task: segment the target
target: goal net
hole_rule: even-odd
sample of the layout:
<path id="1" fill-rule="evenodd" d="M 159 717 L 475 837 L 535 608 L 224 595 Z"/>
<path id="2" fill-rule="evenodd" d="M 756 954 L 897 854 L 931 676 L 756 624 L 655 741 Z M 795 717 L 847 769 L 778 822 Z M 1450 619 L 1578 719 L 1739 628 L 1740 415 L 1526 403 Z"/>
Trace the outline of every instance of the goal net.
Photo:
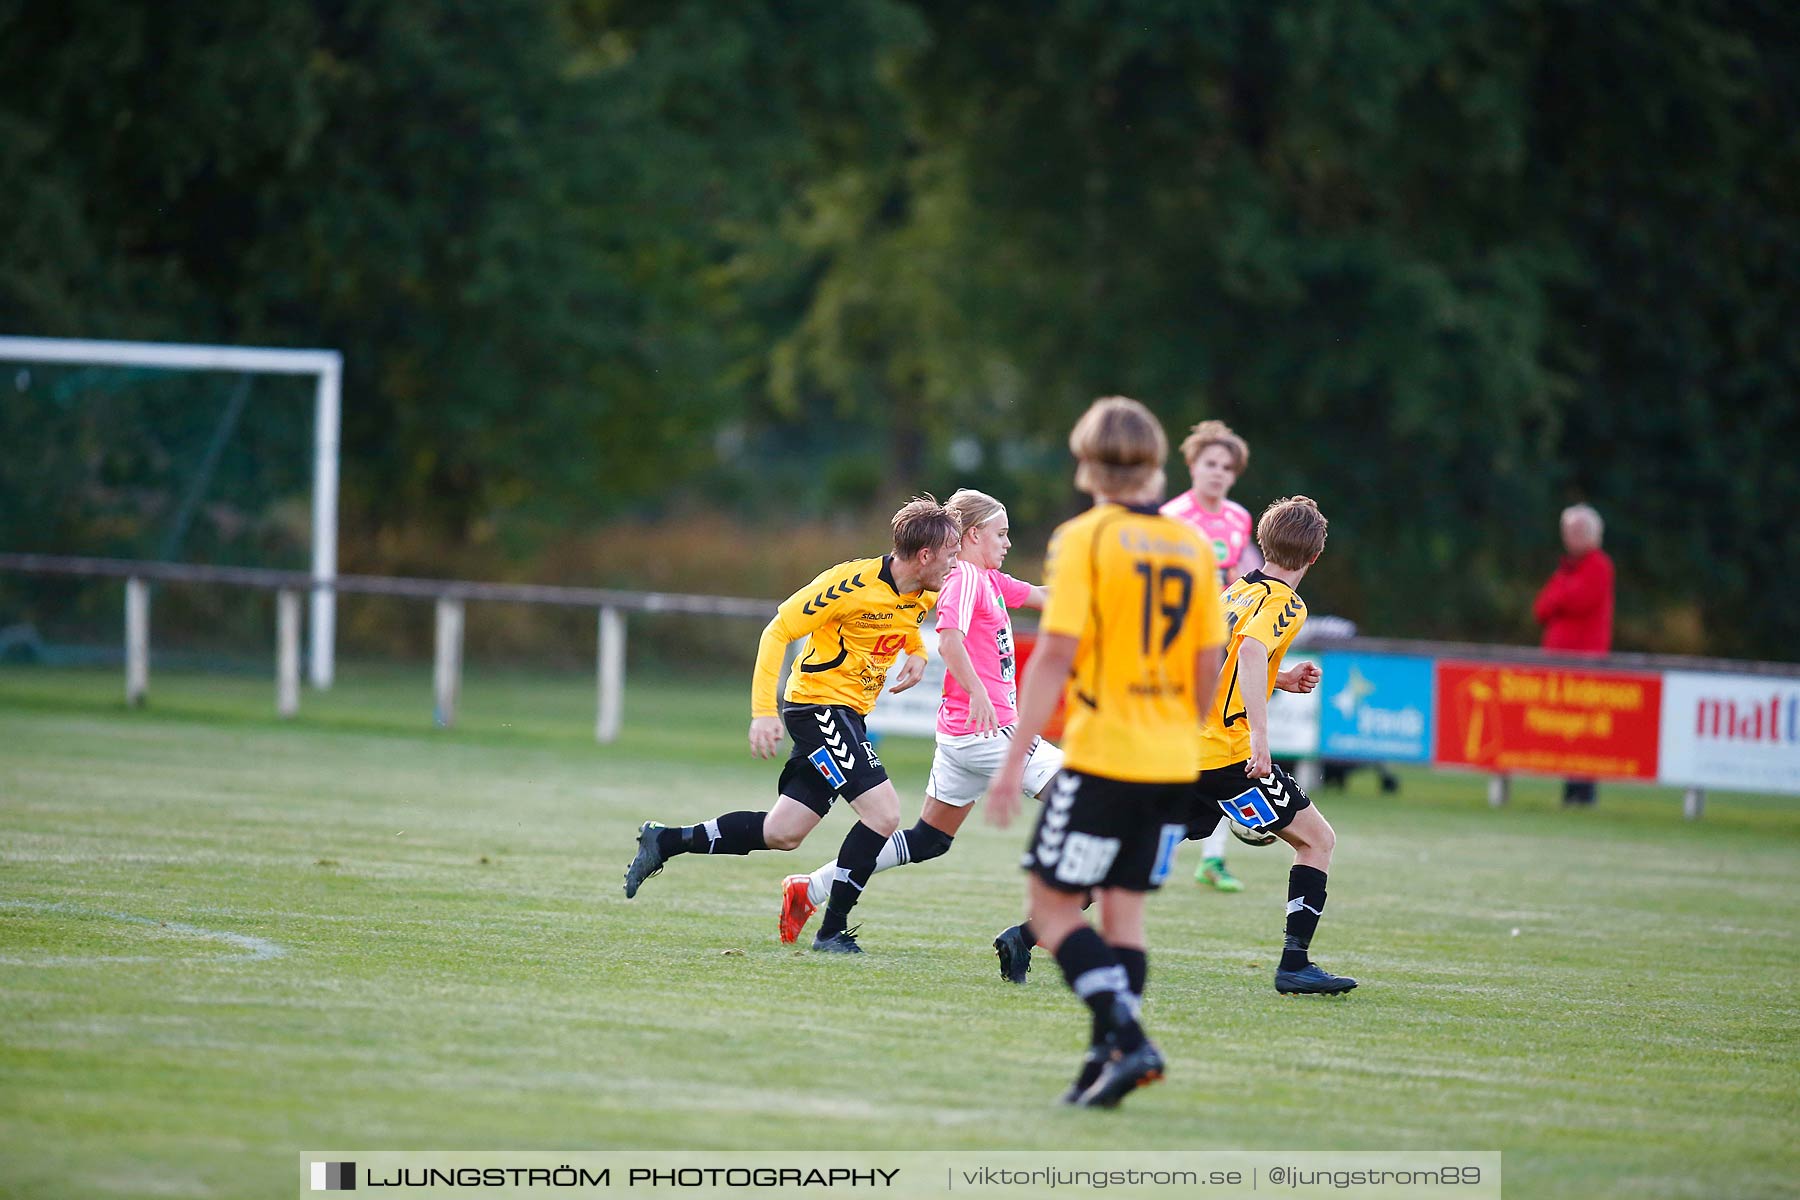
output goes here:
<path id="1" fill-rule="evenodd" d="M 0 524 L 0 551 L 265 567 L 306 571 L 318 582 L 335 579 L 339 356 L 334 352 L 0 337 Z M 0 658 L 118 645 L 117 587 L 63 578 L 0 573 Z M 213 654 L 266 647 L 269 597 L 236 589 L 170 587 L 158 607 L 159 644 Z M 309 672 L 315 685 L 328 687 L 333 673 L 334 607 L 329 591 L 314 590 Z"/>

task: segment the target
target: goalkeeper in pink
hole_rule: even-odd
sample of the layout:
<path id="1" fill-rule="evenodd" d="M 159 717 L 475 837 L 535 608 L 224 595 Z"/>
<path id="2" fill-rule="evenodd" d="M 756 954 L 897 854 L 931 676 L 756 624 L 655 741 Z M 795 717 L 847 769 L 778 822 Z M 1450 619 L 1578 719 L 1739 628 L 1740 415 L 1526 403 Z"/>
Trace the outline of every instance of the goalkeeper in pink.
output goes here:
<path id="1" fill-rule="evenodd" d="M 1195 425 L 1180 446 L 1193 478 L 1193 487 L 1165 503 L 1160 511 L 1195 526 L 1211 543 L 1220 569 L 1219 589 L 1225 589 L 1263 562 L 1254 542 L 1252 518 L 1246 508 L 1226 496 L 1247 466 L 1249 451 L 1246 441 L 1221 421 L 1209 420 Z M 1222 892 L 1241 892 L 1243 884 L 1226 869 L 1225 854 L 1229 843 L 1228 822 L 1222 822 L 1202 843 L 1202 861 L 1196 872 L 1196 882 L 1211 885 Z"/>
<path id="2" fill-rule="evenodd" d="M 945 854 L 974 804 L 1006 758 L 1016 717 L 1017 682 L 1010 608 L 1043 606 L 1046 589 L 1017 579 L 999 570 L 1011 546 L 1007 513 L 1001 502 L 981 492 L 963 488 L 944 505 L 963 529 L 960 556 L 936 599 L 937 629 L 946 675 L 937 721 L 935 750 L 921 814 L 915 826 L 892 834 L 876 859 L 875 872 Z M 834 860 L 808 875 L 791 875 L 784 882 L 779 931 L 783 943 L 796 940 L 813 911 L 828 896 L 839 867 Z M 1045 790 L 1063 764 L 1060 749 L 1040 739 L 1034 743 L 1025 767 L 1024 790 L 1035 796 Z"/>

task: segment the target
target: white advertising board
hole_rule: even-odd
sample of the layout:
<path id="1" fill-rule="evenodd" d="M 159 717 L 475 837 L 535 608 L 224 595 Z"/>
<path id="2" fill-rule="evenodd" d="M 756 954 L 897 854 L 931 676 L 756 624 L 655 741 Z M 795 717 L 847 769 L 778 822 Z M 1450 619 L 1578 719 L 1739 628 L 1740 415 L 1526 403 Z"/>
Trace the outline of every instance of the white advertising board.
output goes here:
<path id="1" fill-rule="evenodd" d="M 1291 693 L 1276 689 L 1270 698 L 1268 708 L 1270 751 L 1274 757 L 1312 757 L 1317 755 L 1320 742 L 1320 716 L 1321 694 L 1320 689 L 1304 694 Z M 1302 663 L 1318 664 L 1321 660 L 1317 656 L 1288 654 L 1281 663 L 1284 671 Z"/>
<path id="2" fill-rule="evenodd" d="M 919 630 L 927 648 L 928 660 L 924 678 L 912 688 L 897 695 L 884 689 L 865 723 L 869 731 L 885 736 L 891 735 L 935 737 L 937 711 L 942 695 L 946 670 L 940 653 L 934 619 L 929 619 Z M 906 654 L 899 654 L 890 670 L 887 687 L 891 688 L 895 677 L 906 660 Z"/>
<path id="3" fill-rule="evenodd" d="M 1658 775 L 1661 782 L 1686 786 L 1795 794 L 1800 794 L 1800 680 L 1775 677 L 1668 671 L 1663 678 Z"/>

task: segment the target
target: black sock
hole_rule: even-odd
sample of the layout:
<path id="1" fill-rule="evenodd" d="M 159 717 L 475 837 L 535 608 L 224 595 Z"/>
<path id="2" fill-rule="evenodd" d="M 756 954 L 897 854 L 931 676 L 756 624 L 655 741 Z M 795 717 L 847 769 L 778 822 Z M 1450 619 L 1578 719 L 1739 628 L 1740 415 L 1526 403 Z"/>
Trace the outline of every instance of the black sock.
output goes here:
<path id="1" fill-rule="evenodd" d="M 874 870 L 876 859 L 888 839 L 859 820 L 847 834 L 836 857 L 837 868 L 826 911 L 817 935 L 818 939 L 827 939 L 846 929 L 849 912 L 855 905 Z"/>
<path id="2" fill-rule="evenodd" d="M 905 838 L 908 854 L 906 861 L 912 863 L 922 862 L 946 854 L 953 841 L 953 837 L 920 819 L 915 825 L 898 836 Z"/>
<path id="3" fill-rule="evenodd" d="M 762 831 L 767 812 L 738 811 L 721 815 L 715 819 L 691 826 L 666 829 L 658 833 L 658 844 L 666 859 L 682 852 L 743 855 L 768 848 Z"/>
<path id="4" fill-rule="evenodd" d="M 1141 949 L 1128 947 L 1112 946 L 1113 951 L 1125 973 L 1131 1008 L 1135 1012 L 1140 1011 L 1147 977 L 1147 953 Z"/>
<path id="5" fill-rule="evenodd" d="M 1111 947 L 1090 926 L 1082 925 L 1062 941 L 1055 956 L 1071 989 L 1089 1007 L 1093 1017 L 1091 1040 L 1094 1045 L 1100 1045 L 1110 1036 L 1115 1047 L 1125 1052 L 1136 1050 L 1146 1039 L 1136 1019 L 1136 1006 L 1131 1000 L 1126 972 Z"/>
<path id="6" fill-rule="evenodd" d="M 1039 945 L 1039 940 L 1029 920 L 1025 920 L 1018 927 L 1027 943 L 1033 947 Z"/>
<path id="7" fill-rule="evenodd" d="M 1286 971 L 1300 970 L 1310 963 L 1308 951 L 1326 901 L 1326 873 L 1315 868 L 1296 864 L 1290 869 L 1285 942 L 1278 969 Z"/>
<path id="8" fill-rule="evenodd" d="M 1128 988 L 1135 1001 L 1141 1004 L 1145 991 L 1147 980 L 1147 953 L 1144 949 L 1129 947 L 1113 946 L 1112 948 L 1121 965 L 1125 969 Z"/>

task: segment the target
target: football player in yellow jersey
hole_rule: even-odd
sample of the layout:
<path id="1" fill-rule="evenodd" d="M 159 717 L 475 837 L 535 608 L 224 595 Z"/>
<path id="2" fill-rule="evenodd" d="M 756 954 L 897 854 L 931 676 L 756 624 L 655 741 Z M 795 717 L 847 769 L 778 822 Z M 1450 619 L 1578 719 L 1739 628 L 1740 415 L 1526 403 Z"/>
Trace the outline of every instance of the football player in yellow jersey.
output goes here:
<path id="1" fill-rule="evenodd" d="M 898 826 L 901 802 L 865 732 L 863 721 L 879 697 L 893 662 L 903 652 L 908 656 L 891 690 L 904 692 L 924 677 L 925 647 L 919 629 L 958 556 L 962 536 L 956 517 L 927 495 L 902 506 L 893 519 L 893 550 L 886 556 L 843 563 L 824 572 L 782 604 L 762 634 L 753 680 L 749 745 L 756 758 L 775 756 L 784 723 L 795 744 L 780 777 L 778 802 L 767 812 L 734 811 L 692 826 L 668 827 L 651 820 L 640 825 L 637 852 L 626 871 L 624 889 L 628 899 L 672 857 L 690 852 L 741 855 L 764 849 L 797 848 L 842 794 L 859 818 L 842 843 L 825 916 L 811 948 L 834 953 L 862 953 L 846 920 L 873 871 L 879 853 Z M 778 717 L 776 695 L 780 662 L 790 640 L 809 639 L 791 675 Z"/>
<path id="2" fill-rule="evenodd" d="M 935 748 L 920 815 L 913 827 L 893 833 L 876 859 L 875 872 L 928 861 L 948 853 L 966 818 L 1006 754 L 1016 718 L 1013 639 L 1009 607 L 1043 608 L 1045 591 L 999 570 L 1011 548 L 1008 513 L 1001 502 L 984 492 L 959 488 L 944 504 L 964 530 L 956 567 L 948 576 L 936 602 L 939 649 L 947 669 L 936 723 Z M 796 941 L 814 910 L 829 899 L 838 864 L 832 860 L 808 874 L 796 874 L 785 879 L 778 928 L 783 943 Z M 1062 764 L 1061 749 L 1039 738 L 1028 756 L 1023 778 L 1028 792 L 1037 797 L 1046 791 Z M 1029 963 L 1029 947 L 1015 973 L 1003 962 L 1003 975 L 1021 984 Z"/>
<path id="3" fill-rule="evenodd" d="M 1042 807 L 1025 856 L 1032 935 L 1056 958 L 1069 985 L 1092 1013 L 1090 1048 L 1064 1103 L 1109 1107 L 1134 1088 L 1160 1079 L 1164 1062 L 1137 1020 L 1147 974 L 1144 895 L 1162 885 L 1192 817 L 1199 726 L 1215 685 L 1225 631 L 1215 581 L 1217 567 L 1211 547 L 1193 527 L 1158 512 L 1168 442 L 1158 421 L 1143 405 L 1121 396 L 1095 401 L 1070 434 L 1077 486 L 1094 496 L 1094 508 L 1059 527 L 1051 543 L 1039 643 L 1023 681 L 1018 722 L 1007 758 L 988 789 L 989 816 L 1003 826 L 1017 812 L 1025 757 L 1067 681 L 1064 763 Z M 1091 890 L 1098 904 L 1104 937 L 1082 918 L 1084 899 Z"/>
<path id="4" fill-rule="evenodd" d="M 1311 962 L 1307 954 L 1326 899 L 1325 885 L 1335 837 L 1330 825 L 1291 776 L 1271 760 L 1266 705 L 1275 688 L 1306 693 L 1318 685 L 1319 669 L 1307 663 L 1282 671 L 1283 657 L 1307 618 L 1307 608 L 1295 589 L 1326 545 L 1327 521 L 1311 498 L 1296 496 L 1271 503 L 1258 521 L 1257 538 L 1266 563 L 1231 586 L 1224 597 L 1230 636 L 1216 694 L 1201 737 L 1201 771 L 1198 787 L 1202 805 L 1215 804 L 1218 812 L 1198 811 L 1189 836 L 1202 839 L 1224 816 L 1263 838 L 1278 837 L 1295 848 L 1295 862 L 1290 872 L 1285 947 L 1274 976 L 1277 989 L 1284 993 L 1340 994 L 1357 986 L 1353 978 L 1331 975 Z"/>

